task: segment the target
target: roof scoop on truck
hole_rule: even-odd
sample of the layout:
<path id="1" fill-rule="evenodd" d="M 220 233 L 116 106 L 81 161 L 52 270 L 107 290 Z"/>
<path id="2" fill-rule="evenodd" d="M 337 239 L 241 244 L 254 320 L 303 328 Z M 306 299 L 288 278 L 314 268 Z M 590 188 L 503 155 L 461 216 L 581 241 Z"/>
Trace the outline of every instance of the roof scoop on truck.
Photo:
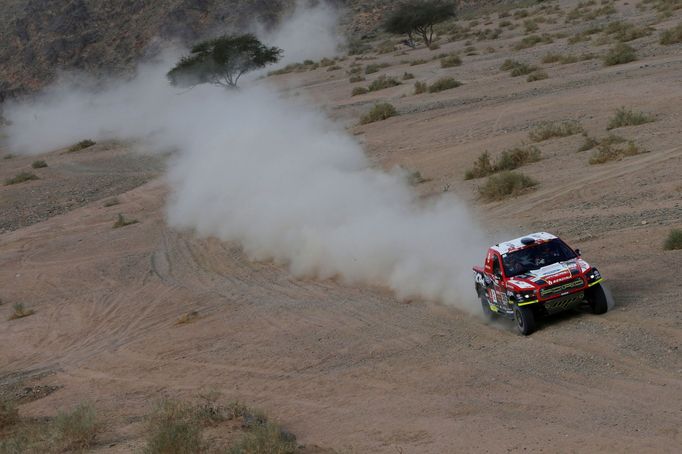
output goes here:
<path id="1" fill-rule="evenodd" d="M 520 240 L 523 245 L 529 245 L 535 243 L 535 239 L 530 237 L 525 237 Z"/>

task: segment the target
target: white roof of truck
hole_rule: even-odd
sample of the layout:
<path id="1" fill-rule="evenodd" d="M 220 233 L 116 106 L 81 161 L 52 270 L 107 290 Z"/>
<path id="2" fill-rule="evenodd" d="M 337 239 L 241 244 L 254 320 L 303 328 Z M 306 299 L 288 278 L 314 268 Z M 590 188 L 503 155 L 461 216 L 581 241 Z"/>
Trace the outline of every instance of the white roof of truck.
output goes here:
<path id="1" fill-rule="evenodd" d="M 538 232 L 529 234 L 523 236 L 512 240 L 501 242 L 499 244 L 492 246 L 492 249 L 500 253 L 501 254 L 505 254 L 514 250 L 520 249 L 527 246 L 520 240 L 527 238 L 531 238 L 539 242 L 543 242 L 551 240 L 557 238 L 556 236 L 546 232 Z"/>

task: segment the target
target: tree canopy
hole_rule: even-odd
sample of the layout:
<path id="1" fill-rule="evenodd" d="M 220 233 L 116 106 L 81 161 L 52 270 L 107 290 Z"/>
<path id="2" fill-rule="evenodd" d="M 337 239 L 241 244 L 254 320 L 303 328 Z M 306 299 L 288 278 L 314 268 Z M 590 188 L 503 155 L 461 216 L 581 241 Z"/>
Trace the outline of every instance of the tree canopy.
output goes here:
<path id="1" fill-rule="evenodd" d="M 455 3 L 444 0 L 421 0 L 419 1 L 409 1 L 401 4 L 390 14 L 384 24 L 385 31 L 395 34 L 407 34 L 410 40 L 413 40 L 413 34 L 417 34 L 421 36 L 427 46 L 431 45 L 433 38 L 433 25 L 455 17 Z"/>
<path id="2" fill-rule="evenodd" d="M 175 86 L 188 87 L 205 83 L 209 83 L 230 88 L 235 88 L 240 77 L 245 73 L 279 61 L 283 50 L 276 47 L 269 47 L 261 43 L 252 33 L 242 35 L 224 35 L 220 37 L 198 43 L 191 50 L 190 55 L 182 57 L 175 67 L 167 73 L 167 77 L 171 84 Z"/>

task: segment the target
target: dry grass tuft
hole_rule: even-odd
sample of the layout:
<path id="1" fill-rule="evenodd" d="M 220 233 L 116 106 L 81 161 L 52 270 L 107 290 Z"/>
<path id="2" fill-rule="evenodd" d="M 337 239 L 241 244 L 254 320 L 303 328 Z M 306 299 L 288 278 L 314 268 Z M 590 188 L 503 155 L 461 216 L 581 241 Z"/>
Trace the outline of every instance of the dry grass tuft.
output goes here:
<path id="1" fill-rule="evenodd" d="M 176 323 L 177 325 L 190 323 L 198 319 L 199 315 L 198 311 L 191 311 L 189 312 L 184 314 L 180 317 L 177 319 Z"/>
<path id="2" fill-rule="evenodd" d="M 663 248 L 666 250 L 682 250 L 682 229 L 672 229 L 669 234 L 664 243 Z"/>
<path id="3" fill-rule="evenodd" d="M 84 450 L 94 444 L 96 436 L 100 427 L 96 416 L 96 412 L 93 406 L 87 403 L 81 403 L 70 412 L 59 412 L 53 423 L 53 438 L 58 446 L 65 450 Z"/>
<path id="4" fill-rule="evenodd" d="M 675 44 L 682 43 L 682 22 L 676 26 L 670 29 L 663 31 L 660 35 L 659 43 L 663 45 L 670 45 Z"/>
<path id="5" fill-rule="evenodd" d="M 27 317 L 34 314 L 36 312 L 32 309 L 26 309 L 22 303 L 15 303 L 13 306 L 13 312 L 7 320 L 13 320 L 22 318 Z"/>
<path id="6" fill-rule="evenodd" d="M 79 142 L 75 144 L 68 149 L 68 152 L 75 152 L 80 151 L 93 146 L 97 143 L 96 142 L 89 139 L 87 139 Z"/>
<path id="7" fill-rule="evenodd" d="M 32 168 L 36 169 L 48 167 L 46 161 L 42 160 L 37 160 L 32 163 Z"/>
<path id="8" fill-rule="evenodd" d="M 621 127 L 639 125 L 655 121 L 654 117 L 645 113 L 631 110 L 621 106 L 616 112 L 614 116 L 610 118 L 606 129 L 609 130 Z"/>
<path id="9" fill-rule="evenodd" d="M 24 171 L 11 178 L 5 180 L 5 185 L 12 185 L 39 179 L 39 177 L 33 173 Z"/>
<path id="10" fill-rule="evenodd" d="M 445 77 L 439 79 L 429 86 L 428 89 L 429 93 L 434 93 L 458 87 L 462 85 L 462 83 L 450 77 Z"/>
<path id="11" fill-rule="evenodd" d="M 561 121 L 562 122 L 550 121 L 541 123 L 532 130 L 529 134 L 530 141 L 539 142 L 557 137 L 564 137 L 584 132 L 582 126 L 576 121 L 571 120 Z"/>
<path id="12" fill-rule="evenodd" d="M 116 221 L 113 226 L 113 228 L 119 228 L 127 226 L 138 223 L 138 220 L 134 219 L 125 219 L 123 215 L 119 213 Z"/>
<path id="13" fill-rule="evenodd" d="M 485 184 L 479 187 L 479 195 L 486 201 L 491 201 L 500 200 L 512 196 L 516 196 L 525 192 L 538 184 L 535 180 L 519 172 L 506 171 L 489 177 Z"/>
<path id="14" fill-rule="evenodd" d="M 636 52 L 632 47 L 628 45 L 623 43 L 619 43 L 612 47 L 603 58 L 604 66 L 611 66 L 631 62 L 637 60 Z"/>
<path id="15" fill-rule="evenodd" d="M 630 156 L 646 153 L 647 151 L 637 147 L 633 141 L 629 141 L 625 147 L 620 147 L 614 146 L 615 144 L 607 142 L 602 142 L 598 145 L 597 149 L 589 159 L 589 164 L 593 165 L 598 164 L 602 164 L 611 161 L 617 161 Z"/>
<path id="16" fill-rule="evenodd" d="M 393 105 L 389 103 L 378 103 L 366 114 L 361 117 L 360 124 L 366 124 L 384 120 L 399 114 Z"/>

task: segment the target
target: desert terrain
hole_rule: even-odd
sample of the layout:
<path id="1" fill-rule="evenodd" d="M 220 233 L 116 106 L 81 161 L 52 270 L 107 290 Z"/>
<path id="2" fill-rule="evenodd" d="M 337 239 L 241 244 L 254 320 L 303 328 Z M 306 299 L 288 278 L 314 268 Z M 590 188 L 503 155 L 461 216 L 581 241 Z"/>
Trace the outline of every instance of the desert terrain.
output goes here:
<path id="1" fill-rule="evenodd" d="M 471 36 L 453 41 L 442 31 L 438 49 L 397 47 L 392 51 L 348 56 L 329 67 L 268 77 L 257 83 L 276 84 L 285 93 L 309 97 L 361 143 L 376 168 L 400 166 L 423 177 L 413 187 L 425 200 L 447 191 L 466 201 L 487 237 L 500 241 L 541 229 L 561 236 L 604 274 L 615 305 L 602 317 L 582 309 L 544 319 L 538 332 L 520 337 L 509 320 L 491 323 L 458 308 L 421 299 L 401 300 L 384 287 L 348 285 L 337 279 L 296 278 L 281 264 L 249 261 L 239 245 L 168 227 L 164 211 L 168 190 L 164 177 L 165 159 L 128 142 L 101 142 L 74 153 L 62 148 L 34 156 L 0 154 L 0 181 L 29 169 L 39 179 L 0 187 L 0 396 L 17 403 L 20 416 L 40 420 L 83 401 L 91 402 L 104 422 L 92 452 L 137 452 L 145 446 L 144 422 L 154 401 L 164 397 L 190 400 L 207 391 L 260 408 L 294 434 L 305 452 L 369 452 L 430 453 L 463 452 L 678 452 L 682 442 L 682 360 L 682 250 L 664 250 L 663 243 L 671 229 L 682 227 L 682 44 L 660 45 L 660 34 L 682 22 L 682 9 L 662 18 L 654 3 L 613 2 L 615 13 L 566 21 L 578 2 L 561 0 L 524 8 L 528 15 L 485 11 L 456 23 L 472 33 L 510 23 L 497 38 Z M 537 181 L 537 186 L 499 201 L 484 200 L 477 191 L 486 178 L 463 178 L 483 151 L 496 158 L 503 150 L 526 145 L 538 146 L 542 158 L 517 169 Z M 643 152 L 596 165 L 588 162 L 597 149 L 578 151 L 586 138 L 580 133 L 533 142 L 528 136 L 546 121 L 575 122 L 596 141 L 615 133 Z M 618 20 L 652 29 L 626 43 L 636 50 L 637 60 L 606 66 L 601 59 L 617 42 L 602 30 L 579 42 L 568 43 L 577 33 Z M 549 77 L 531 82 L 500 69 L 507 58 L 540 67 Z M 621 106 L 648 114 L 654 121 L 606 130 L 610 120 Z M 359 126 L 358 120 L 377 102 L 391 102 L 399 115 Z M 443 77 L 453 77 L 463 85 L 442 92 L 414 94 L 414 81 L 430 84 Z M 352 88 L 367 85 L 382 75 L 396 78 L 402 84 L 351 97 Z M 593 56 L 573 62 L 541 62 L 550 53 Z M 524 49 L 516 47 L 525 36 L 551 34 L 551 38 Z M 462 63 L 443 69 L 439 55 L 457 53 Z M 9 321 L 16 302 L 36 313 Z M 138 223 L 112 229 L 119 213 Z M 354 63 L 366 81 L 348 82 Z M 540 18 L 537 31 L 526 33 L 524 21 Z M 478 305 L 472 284 L 460 291 Z M 213 429 L 207 436 L 221 440 L 232 436 Z M 370 75 L 363 69 L 373 64 L 386 65 Z M 46 160 L 46 168 L 30 169 L 36 159 Z M 177 321 L 188 313 L 194 314 L 188 324 Z M 387 37 L 371 40 L 375 49 Z"/>

